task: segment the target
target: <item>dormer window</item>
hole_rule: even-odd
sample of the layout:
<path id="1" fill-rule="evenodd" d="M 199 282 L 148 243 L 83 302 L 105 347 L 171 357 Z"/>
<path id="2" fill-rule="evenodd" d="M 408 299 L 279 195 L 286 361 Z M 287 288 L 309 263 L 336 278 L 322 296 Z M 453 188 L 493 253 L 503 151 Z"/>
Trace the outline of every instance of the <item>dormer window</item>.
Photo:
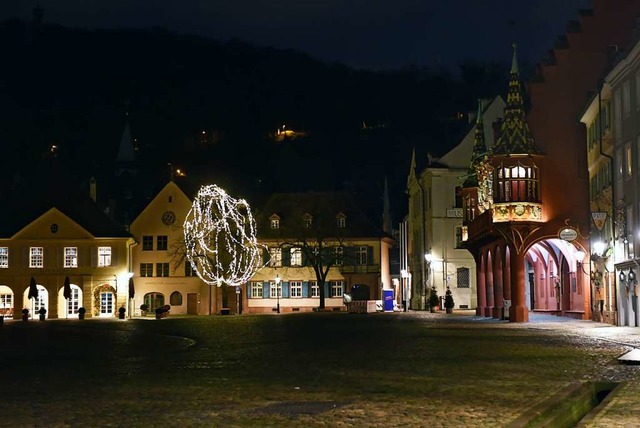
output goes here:
<path id="1" fill-rule="evenodd" d="M 312 216 L 309 214 L 307 213 L 303 215 L 302 219 L 303 227 L 306 228 L 310 228 L 312 224 Z"/>
<path id="2" fill-rule="evenodd" d="M 341 213 L 336 216 L 337 226 L 339 228 L 345 228 L 346 226 L 346 216 L 343 214 Z"/>
<path id="3" fill-rule="evenodd" d="M 270 225 L 271 229 L 279 229 L 280 227 L 280 217 L 274 214 L 270 218 Z"/>

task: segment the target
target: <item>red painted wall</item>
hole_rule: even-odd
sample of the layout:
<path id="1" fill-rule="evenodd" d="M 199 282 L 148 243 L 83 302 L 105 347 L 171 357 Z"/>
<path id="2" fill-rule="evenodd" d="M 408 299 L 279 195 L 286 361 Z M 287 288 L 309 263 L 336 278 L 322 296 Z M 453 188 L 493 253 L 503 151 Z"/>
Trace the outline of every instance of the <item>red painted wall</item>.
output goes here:
<path id="1" fill-rule="evenodd" d="M 541 81 L 528 83 L 531 106 L 527 119 L 537 145 L 547 155 L 541 166 L 541 196 L 543 201 L 546 223 L 543 230 L 543 236 L 555 235 L 564 225 L 565 219 L 570 219 L 570 224 L 578 227 L 584 235 L 588 234 L 590 224 L 589 193 L 585 128 L 578 120 L 586 105 L 588 92 L 596 89 L 600 78 L 604 76 L 608 68 L 607 53 L 609 45 L 616 45 L 622 50 L 630 43 L 634 21 L 640 14 L 640 0 L 592 0 L 592 16 L 581 14 L 579 19 L 581 31 L 567 33 L 568 49 L 554 49 L 556 65 L 540 65 L 539 70 Z"/>

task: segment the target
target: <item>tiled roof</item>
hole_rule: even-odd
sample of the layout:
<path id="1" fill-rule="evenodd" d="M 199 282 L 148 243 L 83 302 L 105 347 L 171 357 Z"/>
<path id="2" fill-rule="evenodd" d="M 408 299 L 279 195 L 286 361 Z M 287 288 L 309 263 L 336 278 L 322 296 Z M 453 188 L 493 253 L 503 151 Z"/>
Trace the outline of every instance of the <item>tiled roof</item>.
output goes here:
<path id="1" fill-rule="evenodd" d="M 76 193 L 66 193 L 62 190 L 43 189 L 37 190 L 25 188 L 15 189 L 10 195 L 3 195 L 5 209 L 0 211 L 0 238 L 10 238 L 18 232 L 44 214 L 52 208 L 56 208 L 81 226 L 95 237 L 130 237 L 129 233 L 119 224 L 99 208 L 89 196 Z"/>
<path id="2" fill-rule="evenodd" d="M 318 229 L 327 237 L 351 238 L 376 238 L 391 237 L 382 230 L 382 226 L 375 225 L 361 210 L 354 195 L 347 192 L 307 192 L 305 193 L 278 193 L 271 195 L 264 205 L 255 215 L 257 224 L 259 239 L 298 239 L 302 233 L 308 232 L 308 237 L 313 239 Z M 270 218 L 274 213 L 280 218 L 280 227 L 276 229 L 271 229 Z M 308 230 L 302 227 L 304 214 L 312 215 L 312 225 Z M 346 217 L 346 223 L 344 228 L 337 228 L 337 216 L 343 213 Z"/>

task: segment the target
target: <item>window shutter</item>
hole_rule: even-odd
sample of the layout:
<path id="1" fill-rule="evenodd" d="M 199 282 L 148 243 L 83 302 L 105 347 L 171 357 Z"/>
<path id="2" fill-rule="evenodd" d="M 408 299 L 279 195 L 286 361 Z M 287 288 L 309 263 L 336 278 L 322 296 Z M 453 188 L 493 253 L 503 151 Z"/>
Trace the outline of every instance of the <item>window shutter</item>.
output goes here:
<path id="1" fill-rule="evenodd" d="M 25 267 L 29 267 L 29 255 L 30 249 L 31 248 L 27 247 L 23 249 L 23 266 Z"/>
<path id="2" fill-rule="evenodd" d="M 247 298 L 251 298 L 251 283 L 246 283 L 245 286 L 246 290 L 246 294 Z"/>
<path id="3" fill-rule="evenodd" d="M 56 260 L 57 258 L 57 267 L 63 267 L 64 265 L 64 247 L 58 247 L 56 250 L 57 255 Z"/>
<path id="4" fill-rule="evenodd" d="M 289 282 L 282 282 L 282 298 L 289 298 Z"/>
<path id="5" fill-rule="evenodd" d="M 270 297 L 269 290 L 270 292 L 269 286 L 269 282 L 265 281 L 263 284 L 263 298 L 268 298 Z"/>
<path id="6" fill-rule="evenodd" d="M 17 252 L 15 248 L 9 247 L 9 267 L 16 267 L 19 265 L 19 261 L 17 256 Z"/>
<path id="7" fill-rule="evenodd" d="M 281 251 L 282 253 L 282 265 L 285 266 L 290 266 L 291 254 L 291 247 L 283 247 Z"/>
<path id="8" fill-rule="evenodd" d="M 371 246 L 367 246 L 367 265 L 373 265 L 373 247 Z"/>
<path id="9" fill-rule="evenodd" d="M 118 252 L 116 247 L 111 247 L 111 265 L 109 266 L 116 267 L 118 266 Z"/>
<path id="10" fill-rule="evenodd" d="M 310 294 L 309 291 L 309 283 L 305 281 L 302 285 L 302 297 L 304 298 L 308 298 Z"/>
<path id="11" fill-rule="evenodd" d="M 348 246 L 344 248 L 344 260 L 343 265 L 353 266 L 356 264 L 355 257 L 355 252 L 354 247 L 350 246 Z"/>
<path id="12" fill-rule="evenodd" d="M 324 286 L 324 292 L 325 298 L 330 296 L 329 291 L 329 282 L 327 281 L 325 281 Z"/>
<path id="13" fill-rule="evenodd" d="M 91 247 L 91 267 L 97 267 L 97 257 L 98 259 L 97 251 L 97 247 Z"/>

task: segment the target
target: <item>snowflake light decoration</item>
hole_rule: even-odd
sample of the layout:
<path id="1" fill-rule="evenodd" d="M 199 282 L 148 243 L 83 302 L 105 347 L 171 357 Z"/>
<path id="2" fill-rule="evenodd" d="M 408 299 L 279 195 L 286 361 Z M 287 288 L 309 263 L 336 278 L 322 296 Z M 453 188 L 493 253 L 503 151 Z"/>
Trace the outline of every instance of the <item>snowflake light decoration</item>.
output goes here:
<path id="1" fill-rule="evenodd" d="M 184 222 L 184 234 L 187 258 L 193 269 L 206 284 L 219 286 L 224 283 L 234 286 L 246 283 L 260 267 L 261 254 L 265 247 L 257 243 L 256 225 L 248 203 L 243 199 L 234 199 L 221 188 L 214 184 L 201 187 Z"/>

